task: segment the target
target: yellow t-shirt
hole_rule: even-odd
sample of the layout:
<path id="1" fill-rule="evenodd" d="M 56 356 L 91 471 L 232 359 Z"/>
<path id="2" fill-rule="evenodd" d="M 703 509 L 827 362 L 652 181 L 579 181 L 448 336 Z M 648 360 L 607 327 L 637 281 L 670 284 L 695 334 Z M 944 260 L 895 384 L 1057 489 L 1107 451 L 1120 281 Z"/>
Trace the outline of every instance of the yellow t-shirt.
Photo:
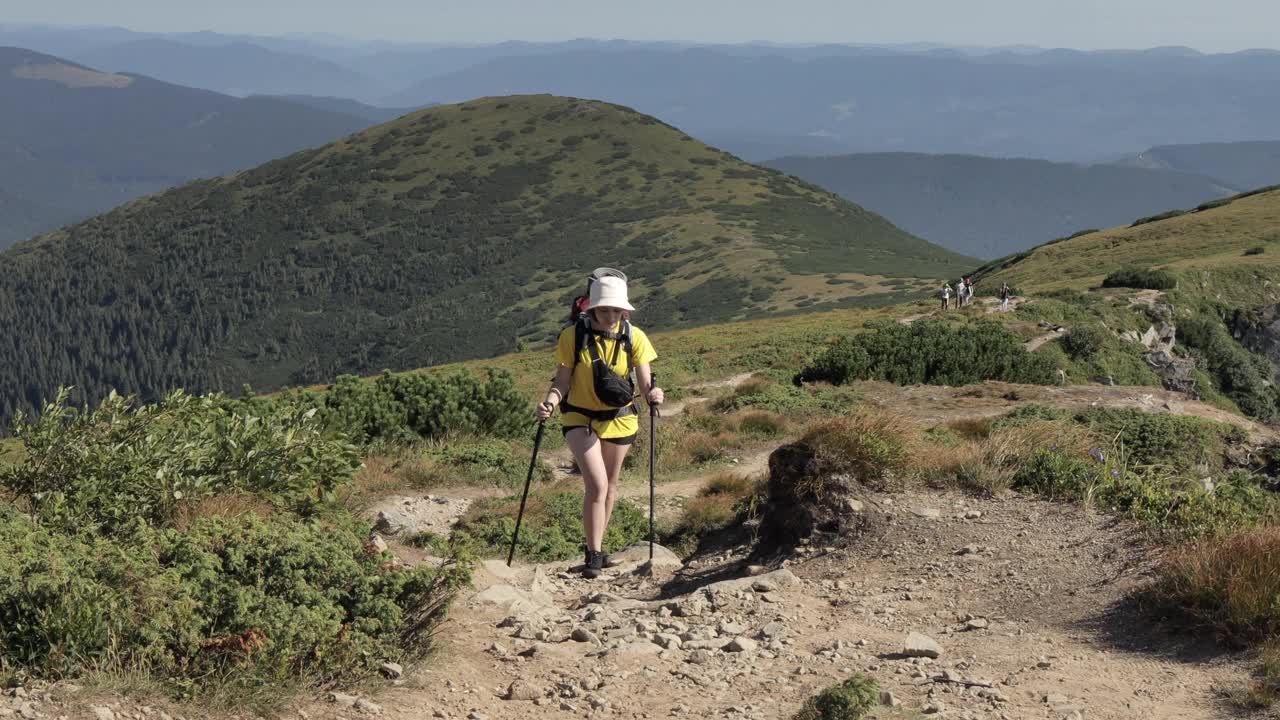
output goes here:
<path id="1" fill-rule="evenodd" d="M 588 410 L 605 410 L 614 409 L 601 402 L 595 393 L 590 353 L 588 348 L 584 347 L 580 354 L 576 366 L 574 362 L 575 344 L 575 329 L 571 326 L 562 331 L 558 339 L 556 354 L 557 363 L 562 366 L 573 368 L 568 399 L 569 404 Z M 604 421 L 593 421 L 579 413 L 568 412 L 563 414 L 562 421 L 564 427 L 579 427 L 590 426 L 600 438 L 607 439 L 627 437 L 636 433 L 639 427 L 638 418 L 635 414 Z M 631 366 L 635 367 L 650 363 L 658 357 L 645 332 L 631 325 Z M 602 362 L 609 363 L 613 356 L 615 346 L 619 341 L 589 335 L 588 342 L 595 342 Z M 624 375 L 628 369 L 624 347 L 618 354 L 617 363 L 609 366 L 620 375 Z M 621 324 L 613 326 L 612 331 L 617 333 Z"/>

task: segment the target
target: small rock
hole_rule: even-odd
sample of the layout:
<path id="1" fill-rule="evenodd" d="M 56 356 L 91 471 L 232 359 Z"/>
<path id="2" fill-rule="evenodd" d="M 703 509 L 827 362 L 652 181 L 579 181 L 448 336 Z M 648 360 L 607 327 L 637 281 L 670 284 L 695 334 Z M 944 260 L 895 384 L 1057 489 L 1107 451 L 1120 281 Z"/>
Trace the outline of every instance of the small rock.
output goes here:
<path id="1" fill-rule="evenodd" d="M 508 688 L 505 699 L 511 701 L 533 701 L 539 699 L 543 696 L 543 692 L 537 687 L 530 684 L 523 680 L 515 680 Z"/>
<path id="2" fill-rule="evenodd" d="M 967 621 L 965 627 L 969 630 L 987 629 L 989 625 L 989 621 L 984 618 L 975 618 Z"/>
<path id="3" fill-rule="evenodd" d="M 927 714 L 941 714 L 945 709 L 944 704 L 938 701 L 937 701 L 926 704 L 922 710 L 922 713 Z"/>
<path id="4" fill-rule="evenodd" d="M 344 706 L 353 706 L 359 698 L 356 696 L 334 691 L 328 694 L 329 701 Z"/>
<path id="5" fill-rule="evenodd" d="M 891 707 L 897 707 L 901 705 L 901 702 L 892 691 L 882 690 L 880 693 L 879 701 L 882 706 Z"/>
<path id="6" fill-rule="evenodd" d="M 661 647 L 665 649 L 674 650 L 681 648 L 682 642 L 679 636 L 667 633 L 659 633 L 654 638 L 653 642 Z"/>
<path id="7" fill-rule="evenodd" d="M 758 646 L 757 642 L 748 638 L 742 637 L 732 639 L 728 644 L 723 646 L 723 650 L 730 652 L 748 652 L 756 650 Z"/>
<path id="8" fill-rule="evenodd" d="M 115 720 L 115 713 L 111 708 L 100 705 L 93 705 L 90 709 L 96 720 Z"/>
<path id="9" fill-rule="evenodd" d="M 1042 669 L 1048 669 L 1052 667 L 1052 662 L 1043 656 L 1039 658 L 1036 667 Z"/>
<path id="10" fill-rule="evenodd" d="M 981 553 L 981 549 L 980 546 L 974 545 L 969 545 L 960 549 L 957 553 L 959 555 L 976 555 Z"/>
<path id="11" fill-rule="evenodd" d="M 358 698 L 353 704 L 354 709 L 365 714 L 376 715 L 382 714 L 383 710 L 381 706 L 363 698 Z"/>
<path id="12" fill-rule="evenodd" d="M 389 679 L 396 679 L 402 677 L 403 673 L 403 667 L 399 664 L 392 662 L 384 662 L 380 667 L 382 674 Z"/>
<path id="13" fill-rule="evenodd" d="M 777 583 L 764 578 L 753 581 L 751 589 L 759 593 L 768 593 L 777 591 L 778 587 Z"/>
<path id="14" fill-rule="evenodd" d="M 859 513 L 864 511 L 865 507 L 864 503 L 860 500 L 855 498 L 847 498 L 845 501 L 845 507 L 848 512 Z"/>
<path id="15" fill-rule="evenodd" d="M 694 664 L 706 664 L 710 662 L 714 659 L 714 655 L 710 651 L 703 649 L 698 649 L 691 652 L 686 659 L 687 662 Z"/>
<path id="16" fill-rule="evenodd" d="M 941 516 L 941 511 L 936 508 L 928 508 L 918 507 L 911 510 L 912 514 L 925 519 L 939 519 Z"/>
<path id="17" fill-rule="evenodd" d="M 782 623 L 778 621 L 771 621 L 764 626 L 757 635 L 763 639 L 774 639 L 784 637 L 787 632 L 786 626 Z"/>
<path id="18" fill-rule="evenodd" d="M 1048 694 L 1043 697 L 1043 702 L 1052 706 L 1055 705 L 1062 705 L 1066 704 L 1070 701 L 1066 696 L 1059 694 Z"/>
<path id="19" fill-rule="evenodd" d="M 979 519 L 983 516 L 981 512 L 976 510 L 969 510 L 964 514 L 964 518 L 968 520 L 974 520 Z"/>
<path id="20" fill-rule="evenodd" d="M 903 654 L 909 657 L 925 657 L 935 659 L 941 656 L 943 652 L 942 647 L 935 641 L 927 636 L 912 631 L 907 637 L 903 651 Z"/>
<path id="21" fill-rule="evenodd" d="M 573 630 L 570 636 L 572 640 L 579 642 L 596 644 L 600 643 L 598 637 L 592 632 L 586 628 L 578 627 Z"/>
<path id="22" fill-rule="evenodd" d="M 718 632 L 723 635 L 732 636 L 742 635 L 746 631 L 746 627 L 739 623 L 726 621 L 722 621 L 717 627 Z"/>
<path id="23" fill-rule="evenodd" d="M 388 551 L 388 546 L 384 539 L 376 532 L 370 534 L 366 546 L 371 553 L 382 553 Z"/>

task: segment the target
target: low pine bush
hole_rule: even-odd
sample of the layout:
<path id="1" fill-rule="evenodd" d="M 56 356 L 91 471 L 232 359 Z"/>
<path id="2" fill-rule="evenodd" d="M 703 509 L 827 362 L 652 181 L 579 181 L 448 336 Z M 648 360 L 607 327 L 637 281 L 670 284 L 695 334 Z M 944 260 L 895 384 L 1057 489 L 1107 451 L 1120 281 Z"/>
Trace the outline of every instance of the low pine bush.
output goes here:
<path id="1" fill-rule="evenodd" d="M 1269 422 L 1280 419 L 1280 392 L 1271 381 L 1274 369 L 1266 358 L 1249 352 L 1234 339 L 1224 323 L 1212 315 L 1202 314 L 1179 322 L 1178 329 L 1179 340 L 1190 348 L 1219 390 L 1236 404 L 1247 415 Z"/>
<path id="2" fill-rule="evenodd" d="M 928 384 L 958 386 L 991 380 L 1019 383 L 1048 384 L 1054 382 L 1056 375 L 1054 363 L 1044 356 L 1026 352 L 1020 339 L 997 322 L 982 320 L 959 326 L 942 321 L 920 321 L 908 326 L 889 320 L 869 324 L 866 332 L 841 339 L 829 347 L 795 377 L 797 383 L 823 381 L 838 385 L 858 380 L 881 380 L 905 385 Z"/>
<path id="3" fill-rule="evenodd" d="M 1123 269 L 1107 274 L 1101 285 L 1108 288 L 1117 287 L 1162 290 L 1174 289 L 1177 284 L 1176 278 L 1166 271 L 1150 269 Z"/>
<path id="4" fill-rule="evenodd" d="M 1072 358 L 1078 360 L 1090 358 L 1098 353 L 1106 343 L 1108 331 L 1100 326 L 1087 324 L 1071 328 L 1062 338 L 1063 347 Z"/>
<path id="5" fill-rule="evenodd" d="M 372 673 L 383 660 L 408 661 L 420 656 L 454 592 L 469 579 L 466 562 L 419 568 L 402 567 L 366 542 L 370 528 L 336 504 L 336 490 L 349 483 L 359 463 L 355 447 L 342 436 L 325 430 L 316 411 L 289 404 L 250 405 L 177 392 L 150 406 L 113 394 L 91 410 L 69 407 L 64 392 L 37 417 L 20 419 L 13 428 L 25 451 L 25 461 L 0 470 L 0 485 L 17 501 L 0 508 L 0 669 L 52 680 L 92 671 L 146 673 L 176 695 L 191 697 L 236 688 L 346 684 Z"/>
<path id="6" fill-rule="evenodd" d="M 827 688 L 807 700 L 801 710 L 794 716 L 792 720 L 860 720 L 872 709 L 878 705 L 880 689 L 878 683 L 870 677 L 860 674 L 855 674 L 845 680 Z"/>
<path id="7" fill-rule="evenodd" d="M 188 508 L 216 495 L 247 495 L 261 499 L 281 510 L 301 512 L 333 499 L 335 489 L 351 480 L 360 464 L 356 448 L 343 437 L 326 433 L 315 412 L 290 405 L 272 406 L 262 415 L 242 413 L 224 406 L 217 397 L 194 397 L 178 391 L 153 405 L 141 405 L 113 393 L 96 408 L 82 410 L 68 405 L 65 390 L 35 419 L 19 418 L 13 430 L 25 447 L 27 462 L 0 469 L 0 485 L 28 505 L 43 526 L 70 533 L 91 532 L 110 534 L 141 524 L 156 527 L 170 526 Z"/>

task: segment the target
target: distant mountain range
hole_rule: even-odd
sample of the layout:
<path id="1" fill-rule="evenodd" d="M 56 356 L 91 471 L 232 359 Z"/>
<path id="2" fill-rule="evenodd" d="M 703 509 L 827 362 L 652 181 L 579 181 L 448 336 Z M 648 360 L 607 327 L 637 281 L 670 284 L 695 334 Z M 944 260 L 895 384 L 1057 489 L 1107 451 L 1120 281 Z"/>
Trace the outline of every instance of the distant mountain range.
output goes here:
<path id="1" fill-rule="evenodd" d="M 785 154 L 808 152 L 813 138 L 824 139 L 840 152 L 904 151 L 1089 161 L 1159 144 L 1223 140 L 1280 139 L 1280 83 L 1280 52 L 1215 56 L 1152 53 L 1102 54 L 1071 53 L 1033 56 L 936 57 L 914 54 L 831 56 L 801 61 L 775 55 L 740 57 L 710 47 L 676 51 L 571 52 L 499 59 L 442 76 L 428 78 L 388 98 L 399 105 L 514 93 L 549 93 L 599 98 L 636 107 L 754 161 L 753 145 L 766 138 L 775 152 L 778 139 L 791 138 L 798 148 Z M 1189 88 L 1195 88 L 1195 101 L 1188 101 Z"/>
<path id="2" fill-rule="evenodd" d="M 133 33 L 120 29 L 34 29 L 0 25 L 0 42 L 63 55 L 106 71 L 135 73 L 233 94 L 311 95 L 354 99 L 372 105 L 409 108 L 492 95 L 539 93 L 597 98 L 633 106 L 753 162 L 787 155 L 891 152 L 957 153 L 1086 162 L 1132 155 L 1139 148 L 1187 143 L 1279 140 L 1280 52 L 1262 50 L 1209 56 L 1183 47 L 1088 52 L 1031 48 L 956 48 L 925 44 L 889 46 L 841 45 L 695 45 L 686 43 L 580 40 L 558 43 L 509 42 L 475 47 L 352 42 L 328 37 Z"/>
<path id="3" fill-rule="evenodd" d="M 268 49 L 254 44 L 239 42 L 223 45 L 197 45 L 156 38 L 147 38 L 76 53 L 70 58 L 79 63 L 105 71 L 137 74 L 172 83 L 211 90 L 232 96 L 291 94 L 329 96 L 358 99 L 374 99 L 386 94 L 389 88 L 380 81 L 333 62 L 301 54 Z"/>
<path id="4" fill-rule="evenodd" d="M 0 205 L 0 247 L 66 222 L 92 215 L 136 197 L 202 177 L 225 174 L 308 147 L 321 145 L 371 125 L 368 119 L 269 98 L 239 99 L 132 75 L 104 73 L 59 58 L 17 48 L 0 48 L 0 141 L 0 191 L 6 194 Z"/>
<path id="5" fill-rule="evenodd" d="M 1280 141 L 1254 141 L 1231 143 L 1207 143 L 1187 145 L 1171 145 L 1155 147 L 1133 157 L 1121 160 L 1118 164 L 1147 168 L 1171 170 L 1214 177 L 1225 184 L 1244 190 L 1280 183 Z"/>
<path id="6" fill-rule="evenodd" d="M 1004 256 L 1086 228 L 1110 227 L 1175 208 L 1191 208 L 1203 202 L 1233 194 L 1239 189 L 1207 176 L 1167 170 L 1111 165 L 1082 165 L 1023 159 L 1002 159 L 970 156 L 887 153 L 818 158 L 794 157 L 769 161 L 766 165 L 797 176 L 853 200 L 889 218 L 908 231 L 958 252 L 986 258 Z"/>

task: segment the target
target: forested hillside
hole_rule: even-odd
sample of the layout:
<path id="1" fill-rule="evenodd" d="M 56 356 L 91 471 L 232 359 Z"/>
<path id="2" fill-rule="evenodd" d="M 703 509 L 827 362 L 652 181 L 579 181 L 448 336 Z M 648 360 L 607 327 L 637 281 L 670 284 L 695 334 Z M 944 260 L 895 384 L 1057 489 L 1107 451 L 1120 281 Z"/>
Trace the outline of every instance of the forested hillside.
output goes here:
<path id="1" fill-rule="evenodd" d="M 751 166 L 632 110 L 597 102 L 540 96 L 490 99 L 421 111 L 319 149 L 301 152 L 230 177 L 196 182 L 15 247 L 0 257 L 7 270 L 0 282 L 0 415 L 37 405 L 60 385 L 74 385 L 93 398 L 112 388 L 153 398 L 167 388 L 238 389 L 245 381 L 260 389 L 328 380 L 340 373 L 415 367 L 512 350 L 520 344 L 550 341 L 569 293 L 580 289 L 588 269 L 606 263 L 630 272 L 641 307 L 636 322 L 658 328 L 768 314 L 798 308 L 884 302 L 933 286 L 931 278 L 956 274 L 972 261 L 913 237 L 875 214 L 781 173 Z"/>

